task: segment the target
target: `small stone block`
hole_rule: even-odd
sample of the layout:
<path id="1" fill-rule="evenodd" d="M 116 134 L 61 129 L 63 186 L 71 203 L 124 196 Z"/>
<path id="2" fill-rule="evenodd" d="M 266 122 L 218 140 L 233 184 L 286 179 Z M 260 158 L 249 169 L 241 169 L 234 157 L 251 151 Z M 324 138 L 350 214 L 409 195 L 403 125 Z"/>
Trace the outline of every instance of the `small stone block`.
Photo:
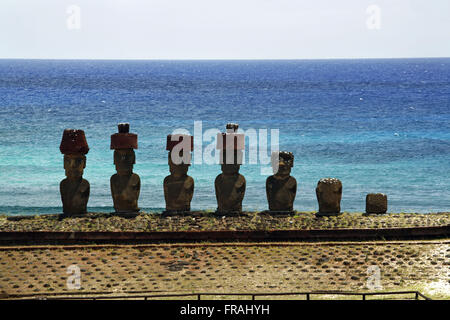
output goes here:
<path id="1" fill-rule="evenodd" d="M 380 193 L 371 193 L 366 195 L 366 213 L 370 213 L 383 214 L 387 212 L 387 195 Z"/>

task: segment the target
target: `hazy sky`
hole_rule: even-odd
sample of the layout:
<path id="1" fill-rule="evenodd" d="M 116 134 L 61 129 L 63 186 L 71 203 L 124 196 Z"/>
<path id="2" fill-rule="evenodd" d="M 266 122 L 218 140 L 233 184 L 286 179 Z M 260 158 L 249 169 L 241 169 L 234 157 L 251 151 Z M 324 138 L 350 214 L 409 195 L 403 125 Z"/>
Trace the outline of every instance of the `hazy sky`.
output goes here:
<path id="1" fill-rule="evenodd" d="M 0 0 L 0 58 L 129 59 L 287 59 L 421 57 L 450 57 L 450 0 L 239 0 Z"/>

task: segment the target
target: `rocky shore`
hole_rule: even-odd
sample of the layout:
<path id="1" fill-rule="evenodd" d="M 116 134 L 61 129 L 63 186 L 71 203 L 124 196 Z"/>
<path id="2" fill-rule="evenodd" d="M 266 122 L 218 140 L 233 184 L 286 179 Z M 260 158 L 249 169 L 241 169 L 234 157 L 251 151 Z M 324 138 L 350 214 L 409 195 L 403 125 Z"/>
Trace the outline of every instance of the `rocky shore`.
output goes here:
<path id="1" fill-rule="evenodd" d="M 361 213 L 344 213 L 338 216 L 328 216 L 318 217 L 312 212 L 297 212 L 292 215 L 284 215 L 274 216 L 261 212 L 245 212 L 237 216 L 218 216 L 211 212 L 198 211 L 185 215 L 164 216 L 158 213 L 141 213 L 134 217 L 123 217 L 102 213 L 89 213 L 82 217 L 68 217 L 61 219 L 61 215 L 39 215 L 19 218 L 12 216 L 0 215 L 0 231 L 116 231 L 141 231 L 145 232 L 158 231 L 182 231 L 249 230 L 298 230 L 321 229 L 338 229 L 391 228 L 446 226 L 450 225 L 450 212 L 422 214 L 414 213 L 392 213 L 381 215 L 368 215 Z"/>

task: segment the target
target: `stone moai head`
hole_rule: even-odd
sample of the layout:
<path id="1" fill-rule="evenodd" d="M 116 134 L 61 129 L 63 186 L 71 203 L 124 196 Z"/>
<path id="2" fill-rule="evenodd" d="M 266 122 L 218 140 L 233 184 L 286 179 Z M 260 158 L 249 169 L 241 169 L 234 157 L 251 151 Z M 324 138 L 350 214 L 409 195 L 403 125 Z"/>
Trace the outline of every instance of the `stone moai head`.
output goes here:
<path id="1" fill-rule="evenodd" d="M 85 135 L 83 130 L 71 129 L 64 129 L 62 140 L 60 146 L 60 150 L 64 155 L 64 167 L 66 176 L 70 180 L 74 180 L 81 179 L 86 165 L 86 158 L 85 154 L 87 154 L 89 150 Z"/>
<path id="2" fill-rule="evenodd" d="M 238 174 L 242 163 L 242 158 L 243 154 L 241 150 L 236 150 L 228 153 L 229 154 L 231 154 L 232 160 L 226 160 L 231 158 L 228 156 L 226 151 L 221 151 L 221 169 L 224 175 L 231 175 Z"/>
<path id="3" fill-rule="evenodd" d="M 65 174 L 68 179 L 75 180 L 82 178 L 84 170 L 86 166 L 86 156 L 82 154 L 66 154 L 68 155 L 64 155 L 64 164 Z"/>
<path id="4" fill-rule="evenodd" d="M 193 150 L 193 136 L 187 135 L 177 134 L 172 135 L 167 136 L 166 150 L 169 151 L 168 160 L 169 170 L 172 176 L 177 177 L 182 177 L 187 175 L 188 170 L 191 163 L 191 153 Z"/>
<path id="5" fill-rule="evenodd" d="M 220 159 L 221 169 L 224 175 L 234 175 L 239 173 L 240 166 L 243 162 L 243 151 L 245 148 L 245 138 L 244 134 L 237 133 L 239 125 L 235 123 L 228 123 L 226 126 L 226 133 L 219 133 L 217 136 L 217 143 L 216 148 L 220 153 Z"/>
<path id="6" fill-rule="evenodd" d="M 118 149 L 114 151 L 114 164 L 116 168 L 117 173 L 120 175 L 126 175 L 132 173 L 133 167 L 135 163 L 135 153 L 133 149 Z"/>
<path id="7" fill-rule="evenodd" d="M 342 195 L 342 184 L 340 180 L 335 178 L 326 178 L 319 180 L 316 190 L 316 194 L 319 205 L 319 214 L 340 214 L 340 203 Z"/>
<path id="8" fill-rule="evenodd" d="M 387 212 L 387 195 L 386 195 L 382 193 L 371 193 L 366 195 L 366 213 L 368 213 L 383 214 Z"/>
<path id="9" fill-rule="evenodd" d="M 190 164 L 188 163 L 175 164 L 172 160 L 172 154 L 173 153 L 169 152 L 168 157 L 168 162 L 170 174 L 174 176 L 175 177 L 179 177 L 186 176 L 188 172 Z"/>
<path id="10" fill-rule="evenodd" d="M 118 133 L 111 135 L 111 142 L 110 149 L 114 149 L 114 164 L 116 168 L 118 175 L 131 175 L 133 170 L 133 166 L 135 163 L 135 154 L 134 149 L 138 149 L 137 135 L 129 132 L 129 123 L 118 123 Z"/>
<path id="11" fill-rule="evenodd" d="M 291 152 L 285 151 L 280 151 L 278 152 L 273 152 L 271 156 L 271 162 L 273 171 L 276 178 L 286 178 L 290 176 L 291 170 L 294 164 L 294 156 Z"/>

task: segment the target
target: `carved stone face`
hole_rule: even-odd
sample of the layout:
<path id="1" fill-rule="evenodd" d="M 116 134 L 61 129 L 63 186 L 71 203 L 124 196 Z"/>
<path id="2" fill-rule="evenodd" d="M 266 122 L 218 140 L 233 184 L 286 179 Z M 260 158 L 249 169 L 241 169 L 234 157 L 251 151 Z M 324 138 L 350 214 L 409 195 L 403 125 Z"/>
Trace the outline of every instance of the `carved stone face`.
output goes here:
<path id="1" fill-rule="evenodd" d="M 117 173 L 120 175 L 127 175 L 131 174 L 133 169 L 133 165 L 135 164 L 135 154 L 133 149 L 118 149 L 114 151 L 114 162 L 116 169 Z"/>
<path id="2" fill-rule="evenodd" d="M 272 152 L 271 158 L 271 162 L 274 175 L 275 178 L 279 179 L 283 179 L 289 177 L 294 163 L 294 157 L 292 153 L 287 151 L 280 151 L 278 152 Z"/>
<path id="3" fill-rule="evenodd" d="M 276 166 L 273 162 L 272 164 L 272 168 L 274 173 L 275 178 L 285 178 L 290 176 L 291 170 L 292 169 L 290 165 L 282 159 L 280 159 L 279 162 L 278 167 L 278 171 Z"/>
<path id="4" fill-rule="evenodd" d="M 177 165 L 170 162 L 169 166 L 169 170 L 172 176 L 179 177 L 187 175 L 188 170 L 190 165 L 184 164 Z"/>
<path id="5" fill-rule="evenodd" d="M 240 166 L 242 162 L 243 155 L 241 150 L 235 150 L 228 154 L 232 157 L 227 157 L 227 151 L 221 151 L 220 157 L 222 162 L 221 167 L 223 174 L 228 175 L 234 175 L 239 173 Z"/>
<path id="6" fill-rule="evenodd" d="M 86 157 L 82 154 L 67 154 L 69 155 L 64 155 L 64 165 L 65 173 L 68 179 L 72 179 L 74 180 L 82 178 L 83 173 L 84 169 L 86 166 Z"/>
<path id="7" fill-rule="evenodd" d="M 179 177 L 186 176 L 189 168 L 189 164 L 183 164 L 185 163 L 180 164 L 176 164 L 172 162 L 170 153 L 169 152 L 168 162 L 169 166 L 169 170 L 172 176 Z"/>

